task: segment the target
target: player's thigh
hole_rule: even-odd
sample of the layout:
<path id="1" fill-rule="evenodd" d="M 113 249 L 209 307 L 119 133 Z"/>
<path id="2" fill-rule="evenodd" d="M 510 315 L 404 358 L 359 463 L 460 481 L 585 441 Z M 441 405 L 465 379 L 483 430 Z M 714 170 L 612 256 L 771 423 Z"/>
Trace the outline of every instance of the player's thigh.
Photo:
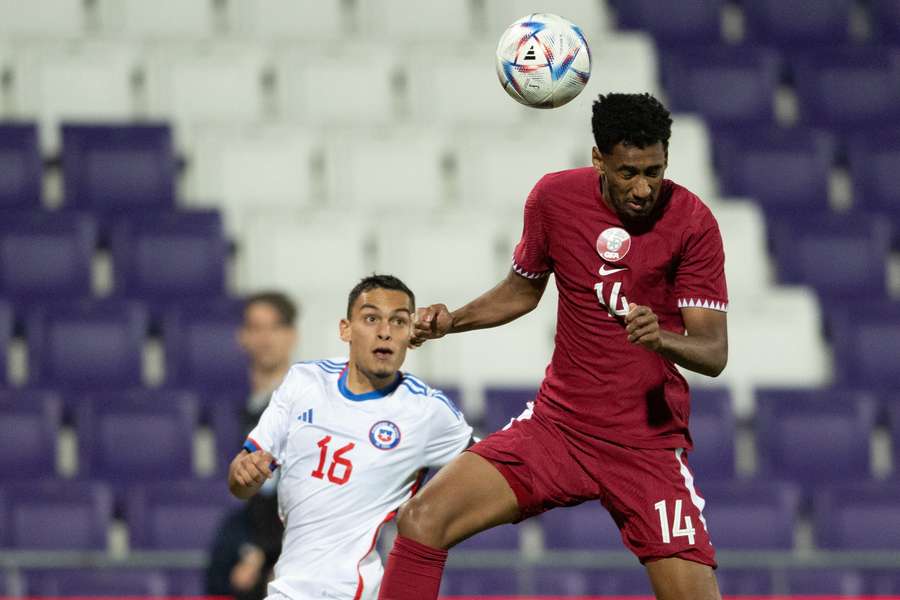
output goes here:
<path id="1" fill-rule="evenodd" d="M 402 507 L 398 520 L 398 532 L 404 536 L 433 547 L 448 548 L 481 531 L 499 525 L 516 521 L 520 512 L 516 496 L 503 476 L 488 460 L 471 452 L 464 452 L 446 466 L 415 496 Z"/>
<path id="2" fill-rule="evenodd" d="M 657 600 L 721 600 L 716 578 L 713 570 L 710 566 L 696 562 L 673 557 L 647 562 L 646 567 Z"/>

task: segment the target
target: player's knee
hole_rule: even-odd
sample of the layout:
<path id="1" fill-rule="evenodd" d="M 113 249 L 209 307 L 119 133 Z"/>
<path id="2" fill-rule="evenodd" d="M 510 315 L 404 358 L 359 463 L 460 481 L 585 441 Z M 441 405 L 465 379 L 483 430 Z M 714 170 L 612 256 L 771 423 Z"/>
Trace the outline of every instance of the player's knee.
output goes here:
<path id="1" fill-rule="evenodd" d="M 401 506 L 397 518 L 397 528 L 400 535 L 426 545 L 436 548 L 447 548 L 446 531 L 446 523 L 436 508 L 432 504 L 422 497 L 413 497 Z"/>

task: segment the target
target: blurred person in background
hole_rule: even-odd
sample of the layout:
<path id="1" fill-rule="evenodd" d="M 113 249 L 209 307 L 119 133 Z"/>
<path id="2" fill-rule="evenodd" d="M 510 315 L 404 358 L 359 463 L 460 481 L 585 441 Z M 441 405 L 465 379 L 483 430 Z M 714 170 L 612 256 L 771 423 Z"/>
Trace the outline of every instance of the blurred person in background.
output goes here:
<path id="1" fill-rule="evenodd" d="M 250 296 L 245 303 L 243 323 L 238 333 L 239 343 L 248 355 L 250 360 L 249 381 L 250 394 L 242 416 L 242 426 L 245 433 L 255 424 L 266 407 L 273 392 L 281 383 L 291 366 L 293 353 L 298 340 L 296 324 L 298 313 L 297 305 L 284 293 L 275 291 L 265 291 Z"/>

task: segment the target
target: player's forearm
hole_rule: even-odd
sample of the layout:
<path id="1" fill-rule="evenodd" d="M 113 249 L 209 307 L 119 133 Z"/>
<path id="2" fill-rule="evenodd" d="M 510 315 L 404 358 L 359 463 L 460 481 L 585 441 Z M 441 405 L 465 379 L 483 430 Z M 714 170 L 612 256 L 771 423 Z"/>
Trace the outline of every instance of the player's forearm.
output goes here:
<path id="1" fill-rule="evenodd" d="M 455 333 L 498 326 L 512 321 L 532 311 L 538 304 L 546 286 L 548 279 L 529 280 L 511 272 L 506 278 L 493 288 L 467 304 L 451 313 L 453 321 L 449 333 Z"/>
<path id="2" fill-rule="evenodd" d="M 724 369 L 727 363 L 727 342 L 720 338 L 711 336 L 683 335 L 670 331 L 660 330 L 661 347 L 658 352 L 676 364 L 692 371 L 712 377 L 718 376 Z"/>

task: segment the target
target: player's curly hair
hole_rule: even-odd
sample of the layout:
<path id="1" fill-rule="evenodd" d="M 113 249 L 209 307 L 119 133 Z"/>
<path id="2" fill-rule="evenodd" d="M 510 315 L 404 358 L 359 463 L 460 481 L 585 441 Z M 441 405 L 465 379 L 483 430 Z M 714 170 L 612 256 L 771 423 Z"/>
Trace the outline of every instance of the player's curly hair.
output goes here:
<path id="1" fill-rule="evenodd" d="M 634 94 L 611 93 L 606 95 L 601 95 L 593 102 L 592 117 L 592 129 L 597 148 L 604 154 L 610 154 L 615 145 L 623 142 L 642 148 L 661 142 L 667 152 L 672 122 L 669 111 L 650 93 Z"/>
<path id="2" fill-rule="evenodd" d="M 374 274 L 365 277 L 356 284 L 349 294 L 347 308 L 347 318 L 350 319 L 352 308 L 357 298 L 363 293 L 375 289 L 382 289 L 400 291 L 404 293 L 409 297 L 411 310 L 415 311 L 415 295 L 400 279 L 391 275 L 381 274 Z"/>

